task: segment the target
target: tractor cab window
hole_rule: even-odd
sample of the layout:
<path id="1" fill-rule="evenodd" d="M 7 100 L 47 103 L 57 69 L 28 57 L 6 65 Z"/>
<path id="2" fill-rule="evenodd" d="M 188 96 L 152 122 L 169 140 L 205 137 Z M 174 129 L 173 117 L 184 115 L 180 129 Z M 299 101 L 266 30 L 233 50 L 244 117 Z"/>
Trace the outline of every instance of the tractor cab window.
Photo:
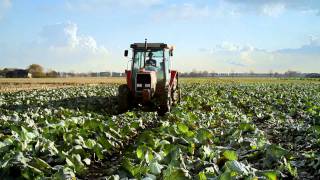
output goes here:
<path id="1" fill-rule="evenodd" d="M 164 54 L 166 56 L 163 49 L 156 50 L 154 49 L 150 50 L 150 49 L 145 52 L 144 50 L 138 51 L 140 50 L 136 50 L 134 54 L 133 65 L 133 73 L 136 74 L 139 70 L 139 69 L 143 68 L 148 71 L 156 71 L 158 81 L 162 80 L 164 77 L 163 71 L 164 67 L 164 63 L 163 62 L 164 58 Z M 144 62 L 144 56 L 146 56 L 145 63 Z M 166 63 L 166 66 L 168 66 L 168 60 Z"/>
<path id="2" fill-rule="evenodd" d="M 163 59 L 163 50 L 149 50 L 146 52 L 145 53 L 142 49 L 141 51 L 135 51 L 134 56 L 133 62 L 133 66 L 134 70 L 138 70 L 142 68 L 143 68 L 147 69 L 145 70 L 158 71 L 162 69 L 161 63 L 162 65 Z M 144 56 L 146 56 L 145 63 L 144 62 Z"/>
<path id="3" fill-rule="evenodd" d="M 143 68 L 144 64 L 143 65 L 144 57 L 144 52 L 140 51 L 136 51 L 134 54 L 133 62 L 133 66 L 134 70 L 140 70 L 138 69 Z"/>

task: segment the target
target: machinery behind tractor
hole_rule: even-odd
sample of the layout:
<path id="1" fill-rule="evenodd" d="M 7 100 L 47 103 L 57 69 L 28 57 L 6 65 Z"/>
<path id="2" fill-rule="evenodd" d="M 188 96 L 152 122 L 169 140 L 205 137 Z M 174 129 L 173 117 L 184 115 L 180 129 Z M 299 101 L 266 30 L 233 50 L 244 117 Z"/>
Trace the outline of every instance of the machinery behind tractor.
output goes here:
<path id="1" fill-rule="evenodd" d="M 125 70 L 127 84 L 120 85 L 119 88 L 118 100 L 121 111 L 124 111 L 131 107 L 139 104 L 144 106 L 153 105 L 157 108 L 158 114 L 162 115 L 170 111 L 172 105 L 180 102 L 180 92 L 178 74 L 177 70 L 172 70 L 171 58 L 173 54 L 173 47 L 163 43 L 147 43 L 147 39 L 144 43 L 137 43 L 131 44 L 132 52 L 132 57 L 131 70 Z M 125 50 L 124 55 L 128 57 L 128 50 Z"/>

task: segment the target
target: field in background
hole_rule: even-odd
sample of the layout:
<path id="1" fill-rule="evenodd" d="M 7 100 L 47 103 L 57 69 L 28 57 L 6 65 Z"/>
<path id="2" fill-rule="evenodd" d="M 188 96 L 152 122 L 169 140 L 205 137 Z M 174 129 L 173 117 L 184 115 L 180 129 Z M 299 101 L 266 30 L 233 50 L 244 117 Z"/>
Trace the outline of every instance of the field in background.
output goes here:
<path id="1" fill-rule="evenodd" d="M 78 86 L 85 85 L 111 84 L 117 84 L 126 82 L 124 77 L 101 77 L 97 78 L 93 77 L 77 77 L 75 78 L 29 78 L 31 79 L 25 78 L 0 78 L 0 92 L 7 92 L 23 90 L 42 89 L 48 89 L 64 87 Z"/>
<path id="2" fill-rule="evenodd" d="M 42 89 L 48 89 L 66 87 L 79 86 L 86 85 L 119 84 L 125 83 L 125 77 L 77 77 L 73 78 L 29 78 L 31 79 L 25 78 L 0 78 L 0 92 L 11 92 L 23 90 Z M 225 77 L 221 78 L 180 78 L 182 83 L 189 82 L 204 82 L 209 81 L 213 83 L 228 83 L 232 82 L 245 83 L 260 83 L 258 82 L 265 83 L 320 83 L 320 79 L 298 79 L 294 78 L 290 79 L 278 78 L 238 78 Z"/>

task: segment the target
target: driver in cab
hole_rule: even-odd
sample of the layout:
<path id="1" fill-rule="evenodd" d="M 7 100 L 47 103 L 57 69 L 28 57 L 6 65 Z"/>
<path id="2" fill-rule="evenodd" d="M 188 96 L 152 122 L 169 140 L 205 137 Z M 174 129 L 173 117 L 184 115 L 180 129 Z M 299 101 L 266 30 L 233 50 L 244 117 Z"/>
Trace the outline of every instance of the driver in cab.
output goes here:
<path id="1" fill-rule="evenodd" d="M 152 59 L 153 55 L 152 51 L 151 53 L 150 51 L 148 54 L 148 59 L 146 60 L 145 69 L 151 71 L 157 71 L 158 69 L 157 65 L 157 61 L 154 59 Z"/>

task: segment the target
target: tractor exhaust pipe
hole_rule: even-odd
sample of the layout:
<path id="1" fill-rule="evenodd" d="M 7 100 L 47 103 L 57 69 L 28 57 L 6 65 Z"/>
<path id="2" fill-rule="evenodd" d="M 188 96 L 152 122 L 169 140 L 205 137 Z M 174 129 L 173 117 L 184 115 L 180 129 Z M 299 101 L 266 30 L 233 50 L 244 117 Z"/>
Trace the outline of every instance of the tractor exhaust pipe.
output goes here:
<path id="1" fill-rule="evenodd" d="M 145 38 L 145 43 L 144 47 L 145 45 L 144 58 L 144 65 L 145 67 L 146 58 L 147 44 L 147 38 Z"/>

